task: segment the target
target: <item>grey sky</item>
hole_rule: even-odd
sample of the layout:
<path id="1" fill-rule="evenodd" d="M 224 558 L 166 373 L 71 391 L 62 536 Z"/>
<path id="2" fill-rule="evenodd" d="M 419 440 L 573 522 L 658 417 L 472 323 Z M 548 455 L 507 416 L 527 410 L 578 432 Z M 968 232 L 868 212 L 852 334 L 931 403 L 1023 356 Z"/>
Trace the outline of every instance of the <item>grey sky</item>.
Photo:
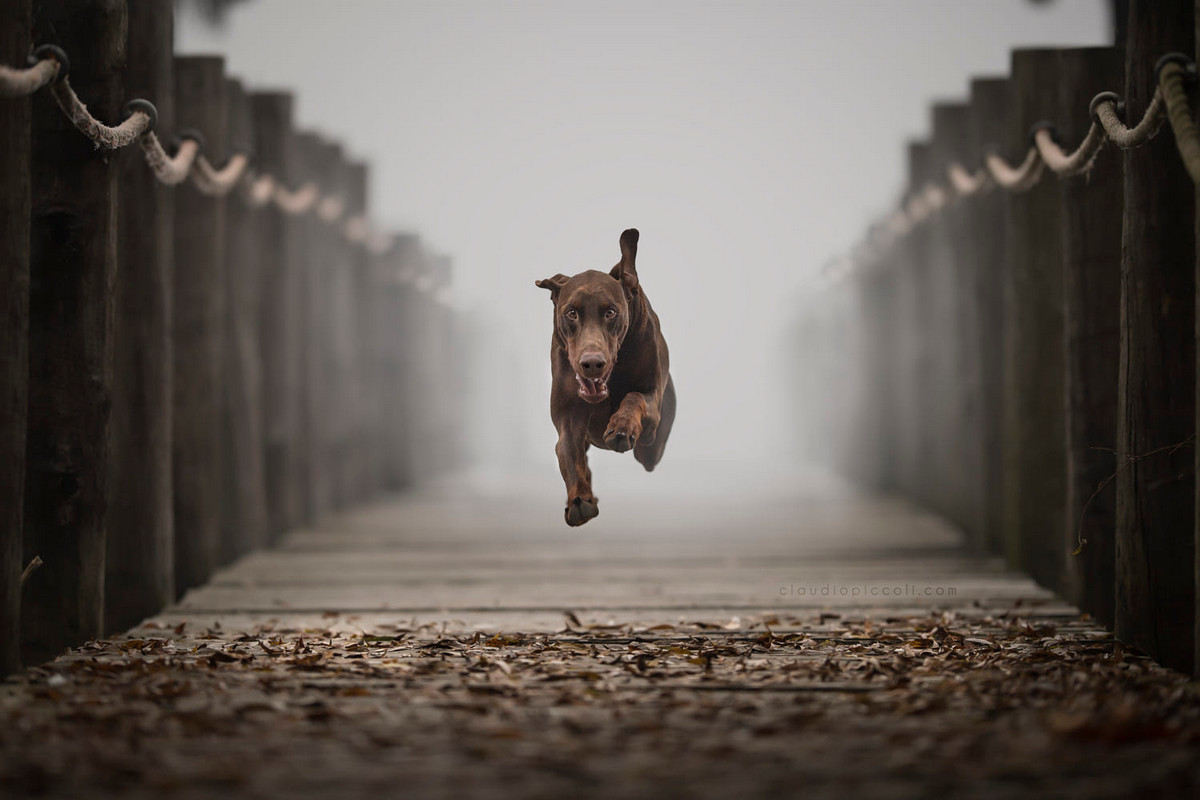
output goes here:
<path id="1" fill-rule="evenodd" d="M 459 304 L 491 332 L 488 363 L 496 366 L 480 383 L 492 387 L 473 430 L 505 431 L 478 437 L 485 447 L 551 464 L 554 435 L 548 417 L 550 303 L 533 279 L 615 264 L 619 232 L 626 227 L 640 227 L 639 272 L 667 333 L 681 409 L 666 459 L 732 459 L 782 451 L 787 443 L 775 432 L 788 415 L 786 364 L 777 345 L 798 290 L 827 259 L 849 247 L 901 189 L 904 140 L 926 133 L 930 101 L 961 97 L 972 75 L 1005 73 L 1013 45 L 1103 45 L 1109 38 L 1106 4 L 1097 0 L 1059 0 L 1045 8 L 1017 0 L 682 3 L 556 3 L 258 0 L 234 11 L 224 31 L 211 31 L 186 13 L 179 19 L 178 44 L 182 52 L 225 52 L 232 70 L 253 85 L 295 89 L 300 123 L 335 136 L 372 163 L 372 206 L 380 221 L 420 233 L 432 248 L 454 256 Z"/>

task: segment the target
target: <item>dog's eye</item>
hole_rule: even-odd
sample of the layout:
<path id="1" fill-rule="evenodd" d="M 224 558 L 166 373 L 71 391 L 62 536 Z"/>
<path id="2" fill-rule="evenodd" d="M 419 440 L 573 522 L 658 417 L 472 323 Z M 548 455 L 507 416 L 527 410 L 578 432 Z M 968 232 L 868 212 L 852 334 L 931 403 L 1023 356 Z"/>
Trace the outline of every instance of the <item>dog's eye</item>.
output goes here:
<path id="1" fill-rule="evenodd" d="M 570 320 L 578 320 L 578 313 L 576 309 L 570 307 L 565 313 L 565 317 Z"/>
<path id="2" fill-rule="evenodd" d="M 609 320 L 616 318 L 617 314 L 617 310 L 609 308 L 605 313 L 605 318 Z"/>

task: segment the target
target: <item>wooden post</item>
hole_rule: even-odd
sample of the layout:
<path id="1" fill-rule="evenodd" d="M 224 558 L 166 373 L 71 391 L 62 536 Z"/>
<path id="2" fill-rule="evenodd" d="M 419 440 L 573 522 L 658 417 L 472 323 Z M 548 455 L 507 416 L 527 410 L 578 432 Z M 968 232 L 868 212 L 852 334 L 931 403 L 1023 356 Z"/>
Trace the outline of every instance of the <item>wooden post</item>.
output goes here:
<path id="1" fill-rule="evenodd" d="M 259 213 L 248 208 L 235 191 L 226 201 L 224 276 L 224 319 L 221 330 L 225 366 L 222 405 L 222 526 L 220 560 L 223 564 L 268 542 L 267 508 L 263 448 L 262 370 L 259 353 L 258 311 L 260 303 L 261 221 Z M 239 80 L 228 80 L 226 86 L 229 113 L 229 154 L 253 151 L 254 131 L 249 100 Z"/>
<path id="2" fill-rule="evenodd" d="M 22 569 L 22 529 L 25 477 L 26 404 L 29 374 L 28 359 L 30 208 L 30 145 L 31 101 L 27 98 L 0 100 L 0 338 L 5 344 L 0 350 L 0 678 L 19 668 L 20 576 Z M 31 50 L 31 0 L 17 0 L 0 5 L 0 64 L 21 66 Z"/>
<path id="3" fill-rule="evenodd" d="M 389 390 L 391 422 L 389 426 L 389 459 L 392 465 L 390 486 L 393 490 L 410 486 L 415 481 L 420 419 L 419 393 L 417 389 L 421 380 L 418 340 L 419 326 L 419 297 L 411 278 L 421 269 L 421 242 L 415 235 L 397 236 L 393 257 L 388 267 L 388 281 L 392 287 L 392 298 L 389 304 L 390 312 L 383 322 L 389 350 Z"/>
<path id="4" fill-rule="evenodd" d="M 967 426 L 967 409 L 975 400 L 975 389 L 968 367 L 978 358 L 968 347 L 972 339 L 964 335 L 965 327 L 975 317 L 972 294 L 963 291 L 962 263 L 965 259 L 963 252 L 969 241 L 964 232 L 964 214 L 961 206 L 948 201 L 930 228 L 928 306 L 930 337 L 931 382 L 927 389 L 926 400 L 932 417 L 931 434 L 932 455 L 929 470 L 933 478 L 932 507 L 963 529 L 969 542 L 977 545 L 979 532 L 968 509 L 972 501 L 967 501 L 968 477 L 979 470 L 977 427 Z M 946 187 L 949 166 L 953 163 L 961 164 L 966 157 L 966 107 L 960 104 L 938 103 L 932 110 L 931 169 L 938 187 Z"/>
<path id="5" fill-rule="evenodd" d="M 323 354 L 324 427 L 327 437 L 323 448 L 328 479 L 328 503 L 331 508 L 344 508 L 351 500 L 355 414 L 354 406 L 356 375 L 354 287 L 354 266 L 345 242 L 336 226 L 322 222 L 321 229 L 325 252 L 321 278 L 324 295 L 321 301 L 324 307 Z M 327 164 L 325 182 L 327 194 L 348 203 L 349 174 L 342 147 L 326 142 L 323 147 Z"/>
<path id="6" fill-rule="evenodd" d="M 860 361 L 855 365 L 859 375 L 859 399 L 856 405 L 858 434 L 854 441 L 853 466 L 855 479 L 863 486 L 878 491 L 887 491 L 895 488 L 895 446 L 896 426 L 891 414 L 895 374 L 892 348 L 895 338 L 894 270 L 888 265 L 877 267 L 872 265 L 853 278 L 857 301 L 860 344 L 858 349 Z M 800 383 L 808 384 L 812 376 L 802 370 L 798 374 L 805 376 Z M 797 345 L 807 351 L 810 344 L 801 339 Z M 800 312 L 807 317 L 814 312 L 806 307 Z"/>
<path id="7" fill-rule="evenodd" d="M 901 491 L 918 502 L 929 502 L 928 466 L 930 461 L 929 431 L 932 423 L 926 403 L 929 384 L 928 335 L 928 253 L 929 235 L 926 226 L 914 226 L 896 250 L 896 294 L 897 314 L 895 335 L 897 339 L 898 377 L 896 395 L 898 434 L 898 478 Z M 908 186 L 910 192 L 919 192 L 931 177 L 929 144 L 914 142 L 908 145 Z"/>
<path id="8" fill-rule="evenodd" d="M 192 185 L 180 186 L 176 196 L 174 310 L 174 433 L 173 460 L 176 549 L 176 588 L 179 593 L 204 582 L 219 563 L 221 506 L 221 402 L 223 379 L 222 338 L 224 291 L 225 199 L 202 195 Z M 227 101 L 223 58 L 207 56 L 189 56 L 175 59 L 176 115 L 180 129 L 195 128 L 207 138 L 205 153 L 218 163 L 227 149 Z"/>
<path id="9" fill-rule="evenodd" d="M 1005 381 L 1003 352 L 1005 311 L 1004 304 L 1008 265 L 1006 227 L 1008 201 L 1001 190 L 972 198 L 963 208 L 967 223 L 963 236 L 971 243 L 962 260 L 963 282 L 970 284 L 977 318 L 968 333 L 975 341 L 969 348 L 977 352 L 979 397 L 978 416 L 981 456 L 979 475 L 971 476 L 974 485 L 970 492 L 981 498 L 979 541 L 985 550 L 999 554 L 1006 552 L 1003 534 L 1003 413 L 1002 394 Z M 995 145 L 1007 146 L 1006 134 L 1013 127 L 1009 121 L 1011 86 L 1005 78 L 981 78 L 971 81 L 967 151 L 973 156 L 968 168 L 977 168 L 988 148 Z"/>
<path id="10" fill-rule="evenodd" d="M 374 353 L 375 390 L 376 404 L 374 423 L 378 445 L 377 461 L 380 479 L 380 489 L 386 493 L 397 489 L 398 464 L 395 455 L 395 429 L 402 421 L 397 404 L 395 372 L 398 357 L 399 331 L 396 326 L 399 291 L 394 279 L 398 270 L 399 244 L 395 243 L 386 252 L 369 254 L 371 283 L 373 289 L 372 338 Z"/>
<path id="11" fill-rule="evenodd" d="M 380 453 L 379 441 L 380 421 L 376 345 L 376 309 L 371 260 L 365 248 L 342 239 L 342 246 L 346 251 L 351 273 L 351 323 L 354 327 L 356 368 L 351 410 L 354 422 L 349 450 L 352 461 L 351 474 L 351 501 L 360 502 L 374 496 L 380 487 Z M 347 203 L 343 221 L 365 214 L 367 210 L 369 170 L 363 162 L 347 163 L 346 194 Z"/>
<path id="12" fill-rule="evenodd" d="M 296 275 L 292 258 L 295 248 L 293 240 L 298 231 L 279 209 L 270 203 L 257 211 L 254 223 L 257 232 L 261 299 L 259 306 L 259 354 L 263 369 L 263 450 L 270 540 L 275 541 L 298 521 L 296 491 L 298 483 L 295 455 L 295 430 L 299 427 L 291 352 L 295 344 L 292 336 Z M 251 99 L 256 167 L 261 172 L 289 184 L 294 178 L 291 125 L 293 97 L 285 93 L 253 93 Z"/>
<path id="13" fill-rule="evenodd" d="M 302 233 L 303 250 L 296 253 L 296 266 L 300 276 L 300 294 L 301 324 L 296 336 L 301 345 L 294 353 L 300 378 L 301 427 L 299 433 L 299 459 L 302 478 L 301 505 L 305 521 L 315 521 L 329 511 L 331 490 L 326 447 L 329 438 L 327 404 L 328 389 L 325 367 L 328 352 L 327 329 L 327 293 L 325 283 L 329 270 L 326 235 L 314 214 L 309 217 Z M 330 172 L 329 152 L 315 133 L 300 133 L 296 138 L 297 167 L 301 183 L 313 182 L 325 190 Z"/>
<path id="14" fill-rule="evenodd" d="M 35 663 L 102 633 L 109 420 L 113 369 L 112 350 L 113 287 L 117 269 L 116 207 L 117 203 L 116 158 L 99 149 L 70 124 L 48 92 L 39 92 L 33 99 L 32 221 L 30 235 L 29 378 L 24 540 L 24 561 L 39 557 L 45 562 L 23 587 L 21 626 L 24 662 Z M 35 40 L 57 44 L 70 53 L 72 85 L 97 118 L 113 121 L 121 118 L 122 103 L 117 66 L 123 63 L 126 45 L 126 10 L 124 0 L 42 0 L 34 21 Z"/>
<path id="15" fill-rule="evenodd" d="M 174 543 L 171 457 L 172 423 L 171 281 L 173 270 L 174 189 L 161 185 L 146 164 L 140 147 L 130 146 L 117 155 L 120 192 L 118 231 L 118 274 L 116 282 L 114 328 L 114 371 L 107 549 L 105 630 L 123 631 L 174 601 Z M 160 136 L 173 129 L 173 3 L 167 0 L 131 3 L 128 10 L 128 54 L 124 70 L 125 96 L 151 99 L 156 104 Z"/>
<path id="16" fill-rule="evenodd" d="M 1200 502 L 1194 502 L 1194 512 L 1196 516 L 1194 523 L 1194 578 L 1193 582 L 1194 602 L 1194 645 L 1192 677 L 1200 675 Z M 1200 59 L 1200 7 L 1196 7 L 1193 14 L 1195 58 Z M 1195 189 L 1196 216 L 1194 232 L 1195 240 L 1200 242 L 1200 184 Z M 1197 481 L 1200 482 L 1200 444 L 1194 447 L 1196 461 L 1194 465 Z M 1200 247 L 1196 247 L 1196 260 L 1197 284 L 1200 285 Z M 1197 318 L 1198 334 L 1200 334 L 1200 293 L 1197 293 Z M 1200 403 L 1198 403 L 1197 414 L 1197 429 L 1200 430 Z M 1197 367 L 1198 393 L 1200 395 L 1200 363 Z M 1197 359 L 1200 359 L 1200 341 L 1197 343 Z M 1118 38 L 1118 46 L 1124 41 Z"/>
<path id="17" fill-rule="evenodd" d="M 1189 452 L 1195 441 L 1195 303 L 1194 188 L 1181 164 L 1168 126 L 1146 146 L 1126 151 L 1122 259 L 1122 320 L 1117 448 L 1116 509 L 1116 634 L 1170 667 L 1186 672 L 1192 669 L 1195 609 L 1194 558 L 1194 455 Z M 1167 51 L 1194 51 L 1193 0 L 1130 0 L 1126 54 L 1126 119 L 1140 119 L 1155 89 L 1154 62 Z"/>
<path id="18" fill-rule="evenodd" d="M 1016 545 L 1014 565 L 1028 571 L 1040 584 L 1058 589 L 1065 561 L 1062 549 L 1066 494 L 1065 365 L 1064 354 L 1061 196 L 1053 176 L 1045 177 L 1030 191 L 1009 196 L 1009 296 L 1012 300 L 1005 323 L 1006 384 L 1004 398 L 1006 405 L 1005 446 L 1011 448 L 1006 457 L 1006 538 Z M 1016 50 L 1012 57 L 1013 88 L 1012 136 L 1023 141 L 1019 151 L 1008 155 L 1022 157 L 1030 143 L 1029 132 L 1034 124 L 1052 118 L 1057 112 L 1057 97 L 1045 87 L 1057 83 L 1058 51 L 1049 49 Z"/>
<path id="19" fill-rule="evenodd" d="M 1115 492 L 1111 483 L 1096 495 L 1097 490 L 1115 471 L 1116 420 L 1119 352 L 1122 188 L 1121 156 L 1114 148 L 1103 150 L 1089 174 L 1058 180 L 1062 218 L 1067 428 L 1067 507 L 1062 548 L 1068 554 L 1076 551 L 1079 534 L 1087 540 L 1075 556 L 1067 556 L 1063 590 L 1067 598 L 1108 626 L 1113 623 L 1113 592 L 1115 584 Z M 1090 48 L 1060 51 L 1057 69 L 1058 109 L 1054 117 L 1063 146 L 1073 148 L 1085 137 L 1091 121 L 1082 111 L 1097 93 L 1123 84 L 1123 58 L 1117 48 Z"/>

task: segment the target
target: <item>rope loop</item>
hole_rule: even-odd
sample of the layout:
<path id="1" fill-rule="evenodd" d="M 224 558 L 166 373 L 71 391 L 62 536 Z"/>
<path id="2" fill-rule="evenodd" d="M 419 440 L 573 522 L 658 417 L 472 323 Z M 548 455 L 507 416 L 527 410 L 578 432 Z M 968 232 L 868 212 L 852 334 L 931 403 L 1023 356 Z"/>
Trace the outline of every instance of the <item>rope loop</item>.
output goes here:
<path id="1" fill-rule="evenodd" d="M 70 61 L 65 51 L 56 45 L 50 44 L 42 44 L 35 48 L 28 59 L 28 64 L 32 67 L 43 61 L 50 60 L 56 61 L 58 65 L 53 81 L 58 82 L 66 78 L 70 70 Z"/>
<path id="2" fill-rule="evenodd" d="M 127 103 L 124 110 L 126 119 L 130 118 L 134 114 L 140 112 L 145 114 L 149 120 L 148 127 L 142 135 L 150 133 L 156 129 L 158 121 L 158 113 L 155 105 L 148 100 L 144 99 L 133 99 Z"/>
<path id="3" fill-rule="evenodd" d="M 1099 108 L 1100 104 L 1111 104 L 1114 108 L 1115 114 L 1118 119 L 1123 119 L 1125 114 L 1125 105 L 1123 99 L 1117 93 L 1110 91 L 1104 91 L 1099 93 L 1090 101 L 1088 111 L 1089 117 L 1098 122 L 1100 121 L 1099 116 Z"/>
<path id="4" fill-rule="evenodd" d="M 1187 82 L 1193 83 L 1197 80 L 1196 65 L 1192 58 L 1180 52 L 1170 52 L 1160 57 L 1157 61 L 1154 68 L 1155 84 L 1161 87 L 1164 68 L 1173 64 L 1180 67 L 1184 78 Z"/>
<path id="5" fill-rule="evenodd" d="M 206 147 L 207 141 L 203 133 L 193 128 L 184 128 L 177 132 L 173 141 L 173 144 L 177 149 L 184 141 L 189 140 L 195 142 L 198 148 L 202 150 Z"/>
<path id="6" fill-rule="evenodd" d="M 1195 80 L 1195 65 L 1187 58 L 1167 58 L 1179 54 L 1169 54 L 1159 61 L 1159 91 L 1165 99 L 1167 113 L 1175 138 L 1176 145 L 1184 165 L 1193 181 L 1200 186 L 1200 141 L 1184 84 Z"/>
<path id="7" fill-rule="evenodd" d="M 47 53 L 45 57 L 30 56 L 27 69 L 18 69 L 0 65 L 0 98 L 15 98 L 28 96 L 50 84 L 66 73 L 65 61 L 66 57 L 59 48 L 52 48 L 62 55 L 63 61 L 59 61 L 55 55 Z"/>

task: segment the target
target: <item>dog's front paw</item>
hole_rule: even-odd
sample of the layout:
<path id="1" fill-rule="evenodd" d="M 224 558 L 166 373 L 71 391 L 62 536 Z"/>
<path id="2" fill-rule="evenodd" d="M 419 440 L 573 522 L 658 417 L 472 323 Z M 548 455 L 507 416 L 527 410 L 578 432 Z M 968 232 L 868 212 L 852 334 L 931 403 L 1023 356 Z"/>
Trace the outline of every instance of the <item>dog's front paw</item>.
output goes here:
<path id="1" fill-rule="evenodd" d="M 641 433 L 641 425 L 625 417 L 614 416 L 610 421 L 608 428 L 605 433 L 604 441 L 607 448 L 618 453 L 628 451 L 635 446 Z"/>
<path id="2" fill-rule="evenodd" d="M 582 525 L 598 515 L 598 502 L 594 496 L 585 498 L 577 495 L 568 501 L 564 514 L 566 523 L 570 526 L 575 527 Z"/>

